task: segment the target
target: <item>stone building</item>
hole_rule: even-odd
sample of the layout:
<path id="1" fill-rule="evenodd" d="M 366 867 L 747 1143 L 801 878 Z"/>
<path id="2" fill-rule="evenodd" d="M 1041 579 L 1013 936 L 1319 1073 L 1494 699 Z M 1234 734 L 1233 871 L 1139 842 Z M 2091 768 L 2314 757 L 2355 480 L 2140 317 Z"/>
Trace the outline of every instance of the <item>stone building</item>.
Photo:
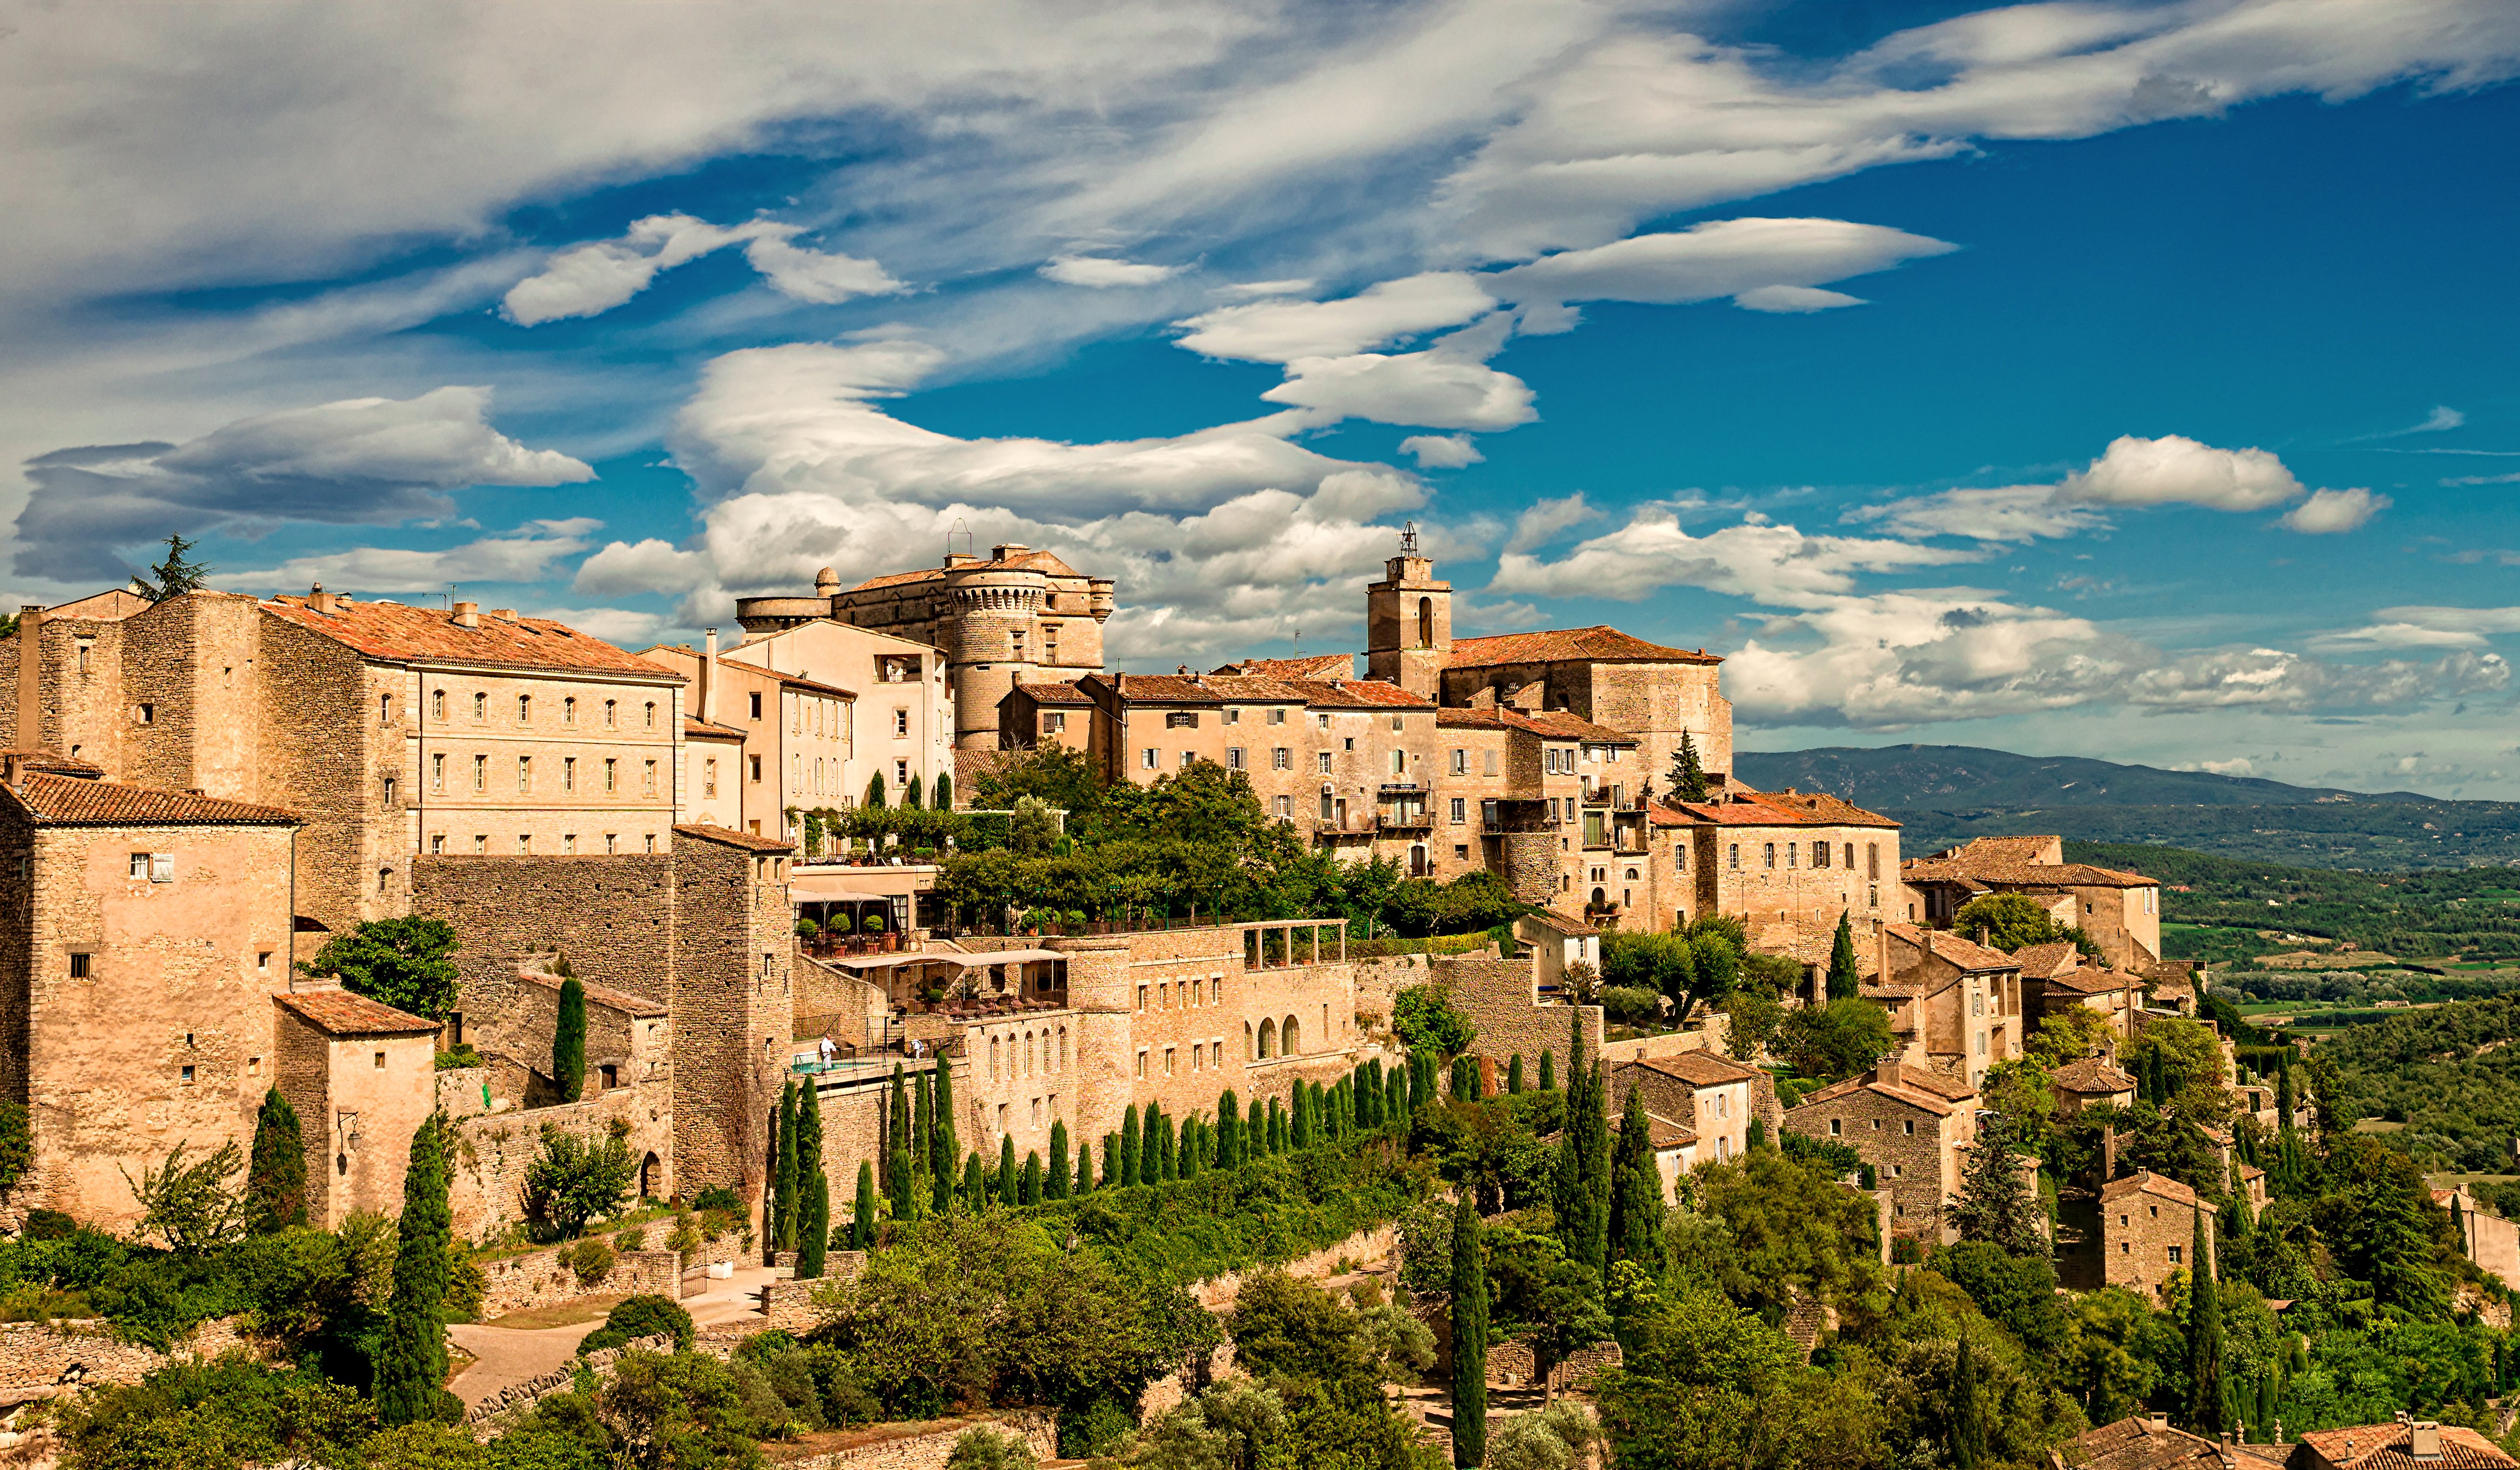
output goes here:
<path id="1" fill-rule="evenodd" d="M 1674 1122 L 1693 1134 L 1694 1155 L 1688 1162 L 1728 1162 L 1746 1151 L 1748 1124 L 1757 1114 L 1758 1091 L 1763 1084 L 1774 1091 L 1764 1073 L 1705 1050 L 1690 1050 L 1613 1066 L 1609 1069 L 1606 1103 L 1613 1116 L 1623 1110 L 1630 1091 L 1642 1091 L 1648 1115 Z"/>
<path id="2" fill-rule="evenodd" d="M 306 822 L 295 850 L 297 913 L 332 931 L 406 912 L 415 854 L 632 851 L 671 845 L 682 681 L 673 673 L 557 622 L 458 602 L 446 611 L 316 592 L 304 598 L 254 599 L 201 591 L 150 605 L 136 599 L 90 599 L 56 613 L 23 609 L 16 638 L 0 643 L 0 680 L 14 675 L 18 700 L 0 702 L 0 739 L 94 762 L 108 779 L 292 809 Z"/>
<path id="3" fill-rule="evenodd" d="M 2161 960 L 2159 880 L 2140 874 L 2064 862 L 2060 836 L 1980 837 L 1962 846 L 1904 863 L 1900 870 L 1909 921 L 1947 925 L 1973 897 L 2012 892 L 2033 898 L 2060 923 L 2081 928 L 2097 946 L 2105 962 L 2115 969 L 2138 971 Z"/>
<path id="4" fill-rule="evenodd" d="M 2058 1114 L 2068 1117 L 2094 1106 L 2133 1107 L 2137 1094 L 2137 1080 L 2107 1059 L 2095 1057 L 2084 1057 L 2055 1068 L 2051 1073 L 2051 1090 Z"/>
<path id="5" fill-rule="evenodd" d="M 855 690 L 857 722 L 849 733 L 848 765 L 837 782 L 839 800 L 807 800 L 790 805 L 847 807 L 861 801 L 874 777 L 882 777 L 888 803 L 898 804 L 914 779 L 929 793 L 953 771 L 959 702 L 954 691 L 952 666 L 945 651 L 915 640 L 829 620 L 818 620 L 749 636 L 726 657 L 789 678 Z M 810 797 L 832 792 L 832 782 L 815 792 L 791 751 L 788 783 Z M 722 710 L 711 718 L 741 725 L 747 711 Z"/>
<path id="6" fill-rule="evenodd" d="M 2190 1259 L 2199 1201 L 2195 1190 L 2175 1179 L 2139 1170 L 2132 1176 L 2107 1182 L 2101 1188 L 2098 1201 L 2100 1230 L 2095 1243 L 2101 1254 L 2100 1279 L 2108 1286 L 2122 1286 L 2163 1300 L 2172 1274 L 2196 1264 Z M 2210 1223 L 2206 1248 L 2212 1249 Z"/>
<path id="7" fill-rule="evenodd" d="M 2282 1470 L 2289 1448 L 2283 1446 L 2256 1446 L 2193 1434 L 2171 1427 L 2167 1413 L 2131 1417 L 2090 1430 L 2049 1452 L 2050 1470 Z"/>
<path id="8" fill-rule="evenodd" d="M 855 748 L 857 693 L 847 688 L 775 670 L 716 653 L 713 631 L 700 653 L 680 646 L 659 646 L 644 650 L 641 656 L 685 676 L 693 695 L 694 719 L 687 723 L 682 816 L 695 821 L 717 816 L 719 824 L 755 834 L 794 838 L 789 810 L 855 806 L 864 787 L 849 784 L 858 775 Z"/>
<path id="9" fill-rule="evenodd" d="M 878 577 L 845 590 L 828 567 L 818 574 L 813 596 L 740 599 L 737 616 L 753 635 L 782 632 L 825 620 L 877 631 L 941 650 L 945 690 L 952 695 L 957 718 L 952 744 L 968 749 L 998 749 L 1000 703 L 1018 682 L 1051 682 L 1102 667 L 1102 625 L 1114 610 L 1113 581 L 1078 573 L 1051 553 L 1010 543 L 994 547 L 990 558 L 949 552 L 941 566 Z"/>
<path id="10" fill-rule="evenodd" d="M 2520 1470 L 2520 1464 L 2478 1430 L 2403 1416 L 2396 1422 L 2304 1432 L 2290 1449 L 2285 1470 Z"/>
<path id="11" fill-rule="evenodd" d="M 1880 960 L 1873 978 L 1860 987 L 1860 995 L 1884 1006 L 1909 1063 L 1926 1066 L 1976 1088 L 1990 1067 L 2021 1056 L 2024 1025 L 2020 971 L 2013 958 L 1954 934 L 1890 923 L 1881 927 L 1878 939 Z"/>
<path id="12" fill-rule="evenodd" d="M 1893 1231 L 1944 1242 L 1957 1237 L 1945 1224 L 1944 1209 L 1958 1197 L 1964 1150 L 1975 1141 L 1976 1090 L 1934 1071 L 1910 1067 L 1889 1056 L 1868 1072 L 1822 1089 L 1784 1113 L 1783 1128 L 1802 1135 L 1845 1144 L 1875 1169 L 1877 1185 L 1891 1192 Z"/>
<path id="13" fill-rule="evenodd" d="M 353 1212 L 399 1214 L 413 1136 L 436 1107 L 434 1055 L 440 1025 L 332 985 L 274 996 L 281 1017 L 275 1040 L 278 1086 L 297 1115 L 307 1155 L 307 1208 L 310 1225 L 334 1230 Z"/>
<path id="14" fill-rule="evenodd" d="M 303 824 L 292 812 L 103 780 L 92 766 L 48 755 L 11 752 L 0 786 L 0 1098 L 27 1105 L 34 1158 L 9 1198 L 12 1213 L 48 1207 L 119 1229 L 136 1222 L 140 1211 L 126 1182 L 181 1146 L 197 1161 L 231 1139 L 249 1139 L 262 1095 L 281 1075 L 275 1052 L 274 998 L 287 994 L 291 973 L 290 851 Z"/>
<path id="15" fill-rule="evenodd" d="M 1898 823 L 1823 793 L 1764 793 L 1733 787 L 1703 802 L 1661 801 L 1650 814 L 1651 839 L 1642 871 L 1641 928 L 1676 927 L 1709 913 L 1741 916 L 1754 949 L 1824 963 L 1841 914 L 1849 918 L 1860 954 L 1874 953 L 1880 924 L 1896 915 L 1882 907 L 1890 880 L 1899 870 Z"/>

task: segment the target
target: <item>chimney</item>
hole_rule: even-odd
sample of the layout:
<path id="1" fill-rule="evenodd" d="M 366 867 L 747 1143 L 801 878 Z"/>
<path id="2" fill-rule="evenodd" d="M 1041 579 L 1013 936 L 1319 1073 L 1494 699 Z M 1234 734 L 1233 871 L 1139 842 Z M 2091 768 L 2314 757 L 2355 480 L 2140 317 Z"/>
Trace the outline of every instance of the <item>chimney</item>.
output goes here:
<path id="1" fill-rule="evenodd" d="M 306 599 L 307 605 L 314 610 L 329 615 L 333 613 L 338 600 L 332 595 L 326 593 L 320 583 L 314 583 Z"/>
<path id="2" fill-rule="evenodd" d="M 1895 1049 L 1882 1054 L 1877 1060 L 1874 1070 L 1874 1080 L 1882 1085 L 1897 1086 L 1903 1082 L 1903 1066 L 1902 1053 Z"/>
<path id="3" fill-rule="evenodd" d="M 2442 1455 L 2442 1443 L 2440 1426 L 2437 1421 L 2419 1421 L 2410 1423 L 2409 1455 L 2416 1460 L 2438 1460 Z"/>
<path id="4" fill-rule="evenodd" d="M 41 722 L 41 677 L 40 633 L 45 609 L 39 604 L 23 604 L 21 609 L 17 629 L 19 651 L 19 680 L 15 746 L 24 750 L 45 749 Z M 16 784 L 14 769 L 9 776 L 10 783 Z"/>
<path id="5" fill-rule="evenodd" d="M 2147 1433 L 2166 1433 L 2170 1426 L 2168 1413 L 2157 1412 L 2146 1415 L 2145 1426 Z"/>
<path id="6" fill-rule="evenodd" d="M 1030 548 L 1023 544 L 1002 544 L 993 548 L 994 559 L 1002 562 L 1028 554 Z"/>
<path id="7" fill-rule="evenodd" d="M 477 602 L 469 601 L 457 601 L 452 604 L 452 620 L 455 625 L 470 629 L 476 629 L 479 625 L 479 610 Z"/>
<path id="8" fill-rule="evenodd" d="M 700 664 L 698 679 L 698 717 L 701 721 L 715 723 L 715 669 L 719 656 L 719 636 L 717 628 L 712 627 L 705 630 L 703 658 Z"/>
<path id="9" fill-rule="evenodd" d="M 511 621 L 517 620 L 517 612 L 512 608 L 506 609 L 490 609 L 490 617 Z"/>

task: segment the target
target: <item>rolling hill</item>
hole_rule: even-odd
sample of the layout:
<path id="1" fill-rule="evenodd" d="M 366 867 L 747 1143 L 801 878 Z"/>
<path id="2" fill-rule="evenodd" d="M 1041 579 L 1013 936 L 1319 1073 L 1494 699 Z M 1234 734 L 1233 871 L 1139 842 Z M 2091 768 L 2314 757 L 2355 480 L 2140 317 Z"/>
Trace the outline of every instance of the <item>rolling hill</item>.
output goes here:
<path id="1" fill-rule="evenodd" d="M 1735 753 L 1734 772 L 1756 789 L 1824 790 L 1903 822 L 1902 853 L 1920 856 L 1979 836 L 2052 832 L 2083 841 L 2165 845 L 2226 857 L 2318 868 L 2397 871 L 2520 863 L 2520 803 L 2444 800 L 2407 791 L 2368 793 L 2071 757 L 2035 757 L 1977 747 L 1904 745 L 1876 748 L 1832 747 L 1791 752 Z"/>

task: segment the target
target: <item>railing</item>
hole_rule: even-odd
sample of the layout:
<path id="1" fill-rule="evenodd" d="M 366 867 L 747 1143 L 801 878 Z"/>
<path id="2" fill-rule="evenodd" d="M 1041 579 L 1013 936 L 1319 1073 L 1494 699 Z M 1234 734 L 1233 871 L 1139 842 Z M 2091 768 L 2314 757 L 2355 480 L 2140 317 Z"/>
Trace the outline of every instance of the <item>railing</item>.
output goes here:
<path id="1" fill-rule="evenodd" d="M 810 956 L 817 959 L 902 953 L 906 950 L 905 936 L 897 931 L 877 935 L 820 935 L 809 937 L 799 936 L 797 943 Z"/>
<path id="2" fill-rule="evenodd" d="M 1431 830 L 1436 824 L 1431 814 L 1401 813 L 1389 816 L 1377 816 L 1376 821 L 1377 829 L 1387 831 L 1418 831 Z"/>

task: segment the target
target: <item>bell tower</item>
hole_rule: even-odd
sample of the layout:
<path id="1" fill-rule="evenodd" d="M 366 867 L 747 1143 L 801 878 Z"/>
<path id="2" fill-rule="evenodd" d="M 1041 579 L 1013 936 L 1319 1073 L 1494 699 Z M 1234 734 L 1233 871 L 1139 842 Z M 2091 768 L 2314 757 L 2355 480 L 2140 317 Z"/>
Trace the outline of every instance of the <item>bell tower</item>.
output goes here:
<path id="1" fill-rule="evenodd" d="M 1411 692 L 1440 701 L 1441 677 L 1450 660 L 1452 646 L 1450 583 L 1434 579 L 1432 560 L 1418 555 L 1418 536 L 1412 521 L 1402 533 L 1401 554 L 1386 560 L 1386 578 L 1368 587 L 1368 628 L 1367 678 L 1392 681 Z"/>

